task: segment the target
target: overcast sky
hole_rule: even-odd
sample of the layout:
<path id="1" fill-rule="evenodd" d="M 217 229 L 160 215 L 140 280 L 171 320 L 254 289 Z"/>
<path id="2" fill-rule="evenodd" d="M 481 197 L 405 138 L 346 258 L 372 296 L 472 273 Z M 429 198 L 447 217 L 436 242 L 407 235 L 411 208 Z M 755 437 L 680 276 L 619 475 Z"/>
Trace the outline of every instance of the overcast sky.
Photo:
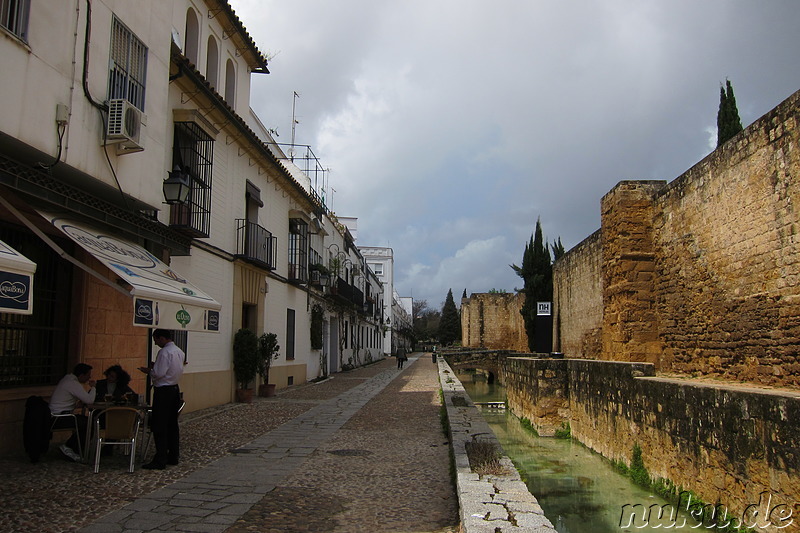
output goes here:
<path id="1" fill-rule="evenodd" d="M 358 245 L 390 247 L 394 250 L 396 287 L 400 295 L 427 300 L 430 307 L 439 308 L 451 288 L 458 304 L 461 294 L 523 286 L 508 264 L 519 264 L 538 217 L 549 243 L 560 237 L 567 250 L 600 228 L 599 199 L 622 179 L 675 179 L 707 155 L 715 146 L 720 82 L 732 80 L 743 126 L 749 125 L 800 88 L 800 3 L 796 0 L 497 0 L 231 0 L 231 4 L 269 63 L 270 75 L 252 75 L 251 105 L 267 128 L 277 128 L 279 142 L 290 143 L 293 95 L 297 91 L 295 143 L 310 145 L 329 172 L 328 204 L 338 215 L 358 217 Z"/>

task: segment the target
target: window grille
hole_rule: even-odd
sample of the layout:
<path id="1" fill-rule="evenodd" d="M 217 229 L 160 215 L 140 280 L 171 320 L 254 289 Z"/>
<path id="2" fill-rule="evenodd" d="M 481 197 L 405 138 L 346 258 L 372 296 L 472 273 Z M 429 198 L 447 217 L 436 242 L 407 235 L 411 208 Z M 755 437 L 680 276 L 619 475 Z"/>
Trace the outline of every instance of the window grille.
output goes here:
<path id="1" fill-rule="evenodd" d="M 27 43 L 28 20 L 30 4 L 30 0 L 0 0 L 0 25 Z"/>
<path id="2" fill-rule="evenodd" d="M 147 61 L 147 47 L 126 27 L 115 17 L 113 18 L 110 52 L 110 66 L 108 99 L 126 99 L 139 109 L 144 112 L 145 96 L 145 81 Z"/>
<path id="3" fill-rule="evenodd" d="M 35 313 L 31 315 L 20 315 L 0 312 L 0 389 L 56 384 L 69 371 L 67 347 L 69 343 L 72 272 L 71 265 L 63 261 L 36 236 L 4 226 L 0 230 L 0 240 L 4 241 L 37 264 L 33 295 Z M 59 240 L 59 244 L 69 251 L 72 246 Z"/>
<path id="4" fill-rule="evenodd" d="M 289 237 L 289 279 L 293 281 L 306 282 L 308 279 L 308 225 L 303 219 L 295 218 L 289 218 L 289 224 L 290 228 Z"/>
<path id="5" fill-rule="evenodd" d="M 171 226 L 192 237 L 208 237 L 210 233 L 212 185 L 213 153 L 214 141 L 207 133 L 194 122 L 177 122 L 174 128 L 173 167 L 178 166 L 188 172 L 190 179 L 190 192 L 186 203 L 171 205 L 170 222 Z"/>

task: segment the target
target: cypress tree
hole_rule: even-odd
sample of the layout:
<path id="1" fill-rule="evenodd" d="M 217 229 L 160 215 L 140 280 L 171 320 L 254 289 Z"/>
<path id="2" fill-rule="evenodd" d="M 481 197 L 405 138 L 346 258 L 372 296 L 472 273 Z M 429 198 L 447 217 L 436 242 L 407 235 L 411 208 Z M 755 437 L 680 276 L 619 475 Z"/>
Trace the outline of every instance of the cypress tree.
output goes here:
<path id="1" fill-rule="evenodd" d="M 728 140 L 743 130 L 740 119 L 733 89 L 731 82 L 726 79 L 726 87 L 720 86 L 720 104 L 717 119 L 717 127 L 718 131 L 717 148 Z"/>
<path id="2" fill-rule="evenodd" d="M 461 327 L 459 314 L 453 299 L 452 289 L 449 289 L 445 302 L 442 309 L 441 317 L 439 327 L 439 341 L 444 345 L 451 345 L 456 341 L 461 339 Z"/>
<path id="3" fill-rule="evenodd" d="M 511 265 L 512 269 L 525 281 L 522 291 L 525 295 L 525 301 L 520 311 L 523 318 L 528 339 L 529 350 L 533 353 L 535 345 L 537 301 L 552 301 L 552 265 L 549 247 L 543 238 L 540 221 L 537 219 L 535 232 L 526 246 L 523 256 L 522 266 Z"/>

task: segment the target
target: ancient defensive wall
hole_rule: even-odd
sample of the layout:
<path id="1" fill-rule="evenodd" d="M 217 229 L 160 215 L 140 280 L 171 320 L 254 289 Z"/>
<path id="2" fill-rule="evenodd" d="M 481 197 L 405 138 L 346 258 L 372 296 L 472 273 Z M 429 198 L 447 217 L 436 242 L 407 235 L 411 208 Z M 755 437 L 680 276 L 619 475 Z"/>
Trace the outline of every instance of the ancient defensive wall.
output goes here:
<path id="1" fill-rule="evenodd" d="M 466 347 L 506 350 L 528 352 L 528 345 L 523 318 L 520 311 L 524 302 L 524 294 L 478 293 L 474 293 L 468 298 L 462 298 L 461 307 L 462 345 Z"/>
<path id="2" fill-rule="evenodd" d="M 800 92 L 796 93 L 673 181 L 623 181 L 601 199 L 601 229 L 564 255 L 554 264 L 554 349 L 564 352 L 566 357 L 652 363 L 658 371 L 697 376 L 709 376 L 764 385 L 798 387 L 800 380 L 800 214 L 794 205 L 800 205 Z"/>
<path id="3" fill-rule="evenodd" d="M 552 435 L 556 429 L 569 425 L 572 437 L 606 457 L 630 465 L 634 445 L 641 447 L 644 464 L 651 477 L 666 479 L 685 490 L 690 490 L 708 504 L 720 504 L 739 520 L 747 509 L 749 523 L 766 524 L 771 513 L 771 527 L 757 527 L 759 531 L 800 531 L 800 455 L 796 444 L 800 441 L 800 393 L 677 379 L 655 378 L 655 365 L 648 363 L 632 363 L 571 359 L 540 359 L 524 357 L 509 357 L 503 361 L 503 376 L 507 392 L 508 407 L 516 416 L 528 419 L 541 435 Z"/>

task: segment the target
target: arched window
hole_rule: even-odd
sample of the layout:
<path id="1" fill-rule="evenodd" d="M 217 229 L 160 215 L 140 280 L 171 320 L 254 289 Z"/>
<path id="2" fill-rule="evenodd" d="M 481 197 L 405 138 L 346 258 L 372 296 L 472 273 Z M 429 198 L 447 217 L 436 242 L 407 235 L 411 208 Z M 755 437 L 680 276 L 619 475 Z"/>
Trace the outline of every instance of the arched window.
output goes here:
<path id="1" fill-rule="evenodd" d="M 228 59 L 226 65 L 225 93 L 224 97 L 230 107 L 235 108 L 236 82 L 236 76 L 234 62 L 230 59 Z"/>
<path id="2" fill-rule="evenodd" d="M 199 42 L 199 24 L 198 19 L 193 9 L 189 8 L 187 11 L 186 19 L 185 38 L 185 48 L 184 52 L 186 57 L 196 66 L 198 62 Z"/>
<path id="3" fill-rule="evenodd" d="M 218 83 L 219 57 L 218 47 L 215 39 L 213 36 L 209 36 L 207 47 L 207 55 L 206 78 L 212 87 L 216 87 Z"/>

